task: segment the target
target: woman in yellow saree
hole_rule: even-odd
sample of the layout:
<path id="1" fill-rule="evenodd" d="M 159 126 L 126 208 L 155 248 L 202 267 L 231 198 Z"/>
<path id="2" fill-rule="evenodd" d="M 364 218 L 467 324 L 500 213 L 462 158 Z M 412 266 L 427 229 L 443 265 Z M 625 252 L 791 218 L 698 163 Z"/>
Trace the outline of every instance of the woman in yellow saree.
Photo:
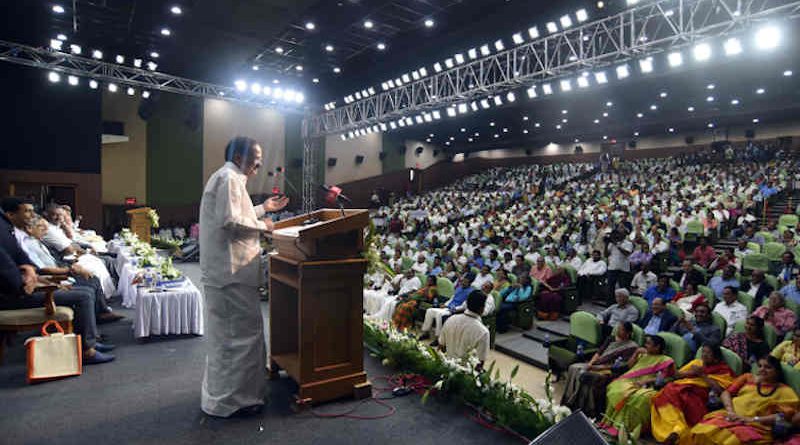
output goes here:
<path id="1" fill-rule="evenodd" d="M 652 388 L 654 384 L 659 385 L 667 378 L 675 374 L 674 360 L 663 354 L 665 347 L 665 342 L 660 336 L 647 336 L 645 341 L 644 348 L 640 348 L 631 358 L 629 362 L 629 370 L 611 383 L 607 389 L 607 405 L 604 418 L 600 425 L 611 435 L 617 436 L 622 428 L 636 436 L 640 433 L 649 429 L 650 419 L 650 403 L 657 390 Z"/>
<path id="2" fill-rule="evenodd" d="M 792 388 L 783 383 L 784 377 L 779 360 L 771 356 L 765 356 L 758 361 L 759 367 L 757 378 L 751 374 L 745 374 L 735 380 L 722 395 L 721 399 L 725 408 L 708 414 L 691 431 L 691 442 L 698 445 L 712 444 L 733 445 L 757 445 L 773 443 L 772 427 L 779 415 L 789 420 L 800 405 L 800 400 Z"/>
<path id="3" fill-rule="evenodd" d="M 709 393 L 713 390 L 718 396 L 733 382 L 734 374 L 730 367 L 724 362 L 720 347 L 716 345 L 703 345 L 701 359 L 694 359 L 679 370 L 674 380 L 670 383 L 653 398 L 651 409 L 651 431 L 653 438 L 666 444 L 690 444 L 689 437 L 689 430 L 701 420 L 708 410 Z"/>

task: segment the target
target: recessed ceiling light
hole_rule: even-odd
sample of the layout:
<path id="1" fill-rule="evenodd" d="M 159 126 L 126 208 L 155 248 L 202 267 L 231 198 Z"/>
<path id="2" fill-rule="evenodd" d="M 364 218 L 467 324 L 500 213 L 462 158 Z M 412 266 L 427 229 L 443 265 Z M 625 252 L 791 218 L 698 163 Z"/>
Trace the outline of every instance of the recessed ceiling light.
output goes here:
<path id="1" fill-rule="evenodd" d="M 538 122 L 537 121 L 534 125 L 535 128 L 539 128 L 540 127 L 540 123 Z"/>
<path id="2" fill-rule="evenodd" d="M 637 113 L 637 118 L 642 118 L 644 116 L 643 113 Z"/>
<path id="3" fill-rule="evenodd" d="M 386 49 L 386 45 L 382 42 L 377 44 L 377 49 L 382 51 Z"/>
<path id="4" fill-rule="evenodd" d="M 283 54 L 284 53 L 284 49 L 282 47 L 278 46 L 279 47 L 276 47 L 274 51 L 279 54 Z"/>
<path id="5" fill-rule="evenodd" d="M 737 105 L 741 102 L 737 99 L 733 99 L 732 101 L 731 99 L 731 105 Z"/>
<path id="6" fill-rule="evenodd" d="M 341 73 L 341 69 L 338 67 L 334 67 L 333 70 L 333 72 L 337 74 Z"/>
<path id="7" fill-rule="evenodd" d="M 374 23 L 370 20 L 366 20 L 363 24 L 364 28 L 368 29 L 372 29 L 374 27 Z"/>
<path id="8" fill-rule="evenodd" d="M 325 46 L 325 51 L 329 52 L 333 52 L 334 51 L 334 47 L 331 45 L 329 44 Z"/>
<path id="9" fill-rule="evenodd" d="M 600 122 L 600 120 L 599 119 L 596 119 L 593 121 L 595 124 L 599 124 Z"/>
<path id="10" fill-rule="evenodd" d="M 668 95 L 668 93 L 666 92 L 661 92 L 660 95 L 661 98 L 666 98 Z"/>
<path id="11" fill-rule="evenodd" d="M 608 114 L 609 113 L 605 112 L 601 115 L 604 117 L 608 117 Z"/>
<path id="12" fill-rule="evenodd" d="M 159 58 L 160 56 L 161 55 L 157 52 L 154 51 L 150 53 L 150 57 L 153 58 Z"/>
<path id="13" fill-rule="evenodd" d="M 307 30 L 314 30 L 316 27 L 314 23 L 309 21 L 310 22 L 306 22 L 305 25 L 304 25 Z"/>
<path id="14" fill-rule="evenodd" d="M 709 90 L 711 90 L 715 89 L 715 84 L 709 84 L 705 87 Z"/>
<path id="15" fill-rule="evenodd" d="M 318 78 L 314 78 L 313 77 L 312 82 L 316 84 L 317 82 L 318 84 L 320 80 Z"/>
<path id="16" fill-rule="evenodd" d="M 174 6 L 172 6 L 170 10 L 174 15 L 181 15 L 182 13 L 182 9 L 180 6 L 176 5 Z"/>
<path id="17" fill-rule="evenodd" d="M 57 37 L 57 39 L 61 41 L 65 41 L 67 40 L 67 36 L 64 34 L 58 34 Z"/>
<path id="18" fill-rule="evenodd" d="M 568 114 L 568 110 L 565 109 L 560 112 L 563 114 Z"/>
<path id="19" fill-rule="evenodd" d="M 650 110 L 654 111 L 657 110 L 658 106 L 657 108 L 657 105 L 654 104 L 650 106 Z"/>
<path id="20" fill-rule="evenodd" d="M 257 65 L 253 65 L 252 68 L 253 71 L 257 71 L 261 68 Z"/>
<path id="21" fill-rule="evenodd" d="M 613 102 L 609 101 L 607 102 L 606 102 L 605 106 L 607 107 L 611 107 L 613 106 Z"/>
<path id="22" fill-rule="evenodd" d="M 757 118 L 755 118 L 751 120 L 753 121 L 751 122 L 755 123 L 759 123 L 761 121 Z"/>
<path id="23" fill-rule="evenodd" d="M 668 132 L 673 133 L 675 132 L 675 129 L 671 127 L 668 130 Z"/>
<path id="24" fill-rule="evenodd" d="M 759 88 L 756 90 L 756 94 L 761 94 L 765 93 L 765 89 L 763 88 Z"/>
<path id="25" fill-rule="evenodd" d="M 712 128 L 714 127 L 714 123 L 708 123 L 707 126 L 708 128 Z"/>
<path id="26" fill-rule="evenodd" d="M 424 21 L 424 26 L 428 28 L 430 28 L 434 26 L 435 24 L 434 20 L 433 20 L 429 18 Z"/>
<path id="27" fill-rule="evenodd" d="M 163 36 L 170 36 L 171 34 L 171 30 L 168 28 L 162 28 L 160 32 Z"/>
<path id="28" fill-rule="evenodd" d="M 52 11 L 55 13 L 59 14 L 63 14 L 65 11 L 64 7 L 61 5 L 60 5 L 57 4 L 52 6 Z"/>
<path id="29" fill-rule="evenodd" d="M 793 71 L 791 70 L 785 70 L 782 75 L 788 77 L 793 75 Z"/>
<path id="30" fill-rule="evenodd" d="M 690 112 L 694 112 L 695 111 L 695 107 L 691 106 L 690 106 L 686 109 Z"/>
<path id="31" fill-rule="evenodd" d="M 707 102 L 712 102 L 716 99 L 712 96 L 708 96 L 706 99 Z"/>

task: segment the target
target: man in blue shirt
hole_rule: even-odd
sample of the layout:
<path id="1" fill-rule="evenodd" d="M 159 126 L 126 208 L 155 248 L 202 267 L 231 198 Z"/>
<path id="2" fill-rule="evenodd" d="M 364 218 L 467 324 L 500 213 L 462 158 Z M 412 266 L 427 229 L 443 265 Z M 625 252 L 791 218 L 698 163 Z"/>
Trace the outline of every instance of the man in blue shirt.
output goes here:
<path id="1" fill-rule="evenodd" d="M 655 335 L 661 332 L 669 331 L 677 320 L 677 318 L 670 312 L 666 308 L 666 304 L 662 298 L 655 298 L 652 303 L 652 307 L 639 322 L 639 326 L 643 328 L 645 334 L 651 335 Z"/>
<path id="2" fill-rule="evenodd" d="M 438 338 L 442 328 L 444 318 L 462 309 L 470 293 L 475 290 L 470 285 L 471 281 L 469 275 L 464 274 L 460 279 L 458 288 L 457 286 L 453 297 L 445 304 L 440 307 L 432 307 L 426 310 L 423 324 L 421 329 L 422 333 L 418 339 L 422 340 L 429 338 L 431 329 L 435 323 L 434 337 Z"/>
<path id="3" fill-rule="evenodd" d="M 472 267 L 482 268 L 485 262 L 485 261 L 481 254 L 481 250 L 477 248 L 473 250 L 473 257 L 469 259 L 468 264 L 471 268 Z"/>
<path id="4" fill-rule="evenodd" d="M 434 256 L 433 264 L 431 269 L 428 273 L 428 275 L 440 276 L 441 275 L 443 271 L 441 263 L 442 263 L 442 259 L 440 256 L 436 256 L 435 258 Z"/>
<path id="5" fill-rule="evenodd" d="M 800 304 L 800 275 L 798 275 L 793 283 L 788 284 L 782 288 L 778 291 L 787 299 L 790 299 L 797 304 Z"/>
<path id="6" fill-rule="evenodd" d="M 740 288 L 740 282 L 735 278 L 736 268 L 733 266 L 727 266 L 723 271 L 721 276 L 716 276 L 712 277 L 707 286 L 713 290 L 718 301 L 722 300 L 724 289 L 729 286 L 737 290 Z"/>
<path id="7" fill-rule="evenodd" d="M 643 295 L 643 297 L 648 303 L 648 305 L 652 306 L 653 302 L 656 298 L 661 298 L 663 302 L 668 302 L 672 300 L 676 294 L 676 291 L 670 286 L 669 281 L 670 279 L 668 275 L 663 274 L 658 277 L 658 283 L 647 289 Z"/>

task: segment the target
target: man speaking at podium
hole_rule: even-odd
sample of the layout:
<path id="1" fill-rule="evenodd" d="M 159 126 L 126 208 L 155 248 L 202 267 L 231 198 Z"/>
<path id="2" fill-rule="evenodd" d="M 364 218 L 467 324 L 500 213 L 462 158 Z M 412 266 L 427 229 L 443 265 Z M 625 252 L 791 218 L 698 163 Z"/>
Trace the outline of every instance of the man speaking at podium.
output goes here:
<path id="1" fill-rule="evenodd" d="M 203 193 L 200 209 L 200 259 L 205 302 L 204 313 L 207 329 L 207 354 L 202 390 L 202 410 L 207 414 L 220 417 L 257 412 L 263 406 L 266 386 L 266 351 L 258 288 L 260 281 L 260 233 L 273 230 L 273 222 L 264 213 L 278 211 L 286 206 L 288 198 L 272 197 L 259 206 L 254 206 L 246 188 L 247 179 L 256 174 L 262 162 L 262 149 L 255 140 L 238 136 L 227 144 L 225 155 L 226 163 L 209 178 Z"/>

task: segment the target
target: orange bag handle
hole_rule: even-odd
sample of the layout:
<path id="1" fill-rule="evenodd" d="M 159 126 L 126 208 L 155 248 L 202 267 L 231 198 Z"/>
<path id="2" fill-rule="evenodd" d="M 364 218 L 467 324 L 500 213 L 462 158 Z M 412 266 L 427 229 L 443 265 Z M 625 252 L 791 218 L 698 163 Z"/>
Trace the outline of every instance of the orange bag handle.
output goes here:
<path id="1" fill-rule="evenodd" d="M 41 332 L 43 336 L 47 336 L 51 335 L 47 332 L 47 328 L 51 326 L 55 326 L 58 331 L 62 334 L 64 334 L 64 330 L 56 320 L 48 320 L 42 325 Z"/>

